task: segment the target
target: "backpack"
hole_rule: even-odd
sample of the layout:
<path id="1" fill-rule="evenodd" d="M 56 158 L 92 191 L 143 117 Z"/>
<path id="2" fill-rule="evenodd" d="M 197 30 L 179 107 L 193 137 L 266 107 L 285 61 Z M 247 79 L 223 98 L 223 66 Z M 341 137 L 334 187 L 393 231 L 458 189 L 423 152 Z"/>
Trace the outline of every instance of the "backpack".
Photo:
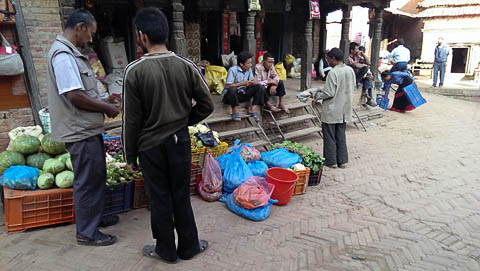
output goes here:
<path id="1" fill-rule="evenodd" d="M 11 24 L 15 23 L 15 18 L 16 10 L 11 0 L 0 0 L 0 24 L 4 23 Z"/>

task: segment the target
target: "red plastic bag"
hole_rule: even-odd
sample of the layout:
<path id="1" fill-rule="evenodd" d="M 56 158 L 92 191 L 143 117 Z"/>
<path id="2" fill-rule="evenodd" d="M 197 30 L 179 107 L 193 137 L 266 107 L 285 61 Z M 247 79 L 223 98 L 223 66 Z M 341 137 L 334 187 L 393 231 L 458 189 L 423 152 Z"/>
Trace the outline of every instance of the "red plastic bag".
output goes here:
<path id="1" fill-rule="evenodd" d="M 204 192 L 212 193 L 216 192 L 221 191 L 222 187 L 222 175 L 221 170 L 217 161 L 212 156 L 211 152 L 207 152 L 206 161 L 204 169 L 202 171 L 202 181 L 199 186 L 199 188 L 202 188 Z"/>
<path id="2" fill-rule="evenodd" d="M 212 192 L 206 192 L 204 189 L 204 183 L 202 180 L 199 185 L 199 187 L 198 191 L 202 199 L 206 200 L 204 201 L 212 202 L 218 200 L 221 196 L 222 198 L 222 192 L 221 190 L 216 192 L 210 193 Z"/>
<path id="3" fill-rule="evenodd" d="M 253 209 L 267 205 L 272 193 L 274 189 L 274 185 L 267 182 L 264 178 L 256 176 L 252 176 L 244 183 L 236 189 L 234 190 L 233 194 L 234 202 L 238 205 L 246 209 Z"/>

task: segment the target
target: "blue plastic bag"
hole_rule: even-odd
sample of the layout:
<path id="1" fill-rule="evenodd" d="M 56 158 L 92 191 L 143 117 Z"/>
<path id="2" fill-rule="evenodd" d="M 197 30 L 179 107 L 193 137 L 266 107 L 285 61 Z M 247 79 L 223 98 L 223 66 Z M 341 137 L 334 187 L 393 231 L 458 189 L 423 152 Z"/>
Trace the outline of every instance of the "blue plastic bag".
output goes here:
<path id="1" fill-rule="evenodd" d="M 268 166 L 265 162 L 261 161 L 254 161 L 256 160 L 252 161 L 247 164 L 254 176 L 266 177 L 266 171 L 268 170 Z"/>
<path id="2" fill-rule="evenodd" d="M 303 163 L 302 162 L 300 155 L 293 153 L 290 152 L 284 148 L 280 148 L 271 151 L 262 153 L 261 158 L 262 161 L 266 162 L 266 164 L 270 167 L 289 168 L 295 164 L 299 163 Z"/>
<path id="3" fill-rule="evenodd" d="M 214 159 L 217 161 L 222 172 L 225 170 L 226 164 L 231 154 L 229 153 L 225 153 L 227 154 L 224 154 Z"/>
<path id="4" fill-rule="evenodd" d="M 268 205 L 257 208 L 249 210 L 244 208 L 240 206 L 235 203 L 233 198 L 233 194 L 225 194 L 221 199 L 221 201 L 225 203 L 228 209 L 234 213 L 245 218 L 255 221 L 260 221 L 264 220 L 269 217 L 270 211 L 270 206 L 273 204 L 279 202 L 276 200 L 269 199 Z"/>
<path id="5" fill-rule="evenodd" d="M 0 177 L 0 186 L 4 186 L 12 189 L 27 190 L 35 190 L 37 186 L 37 180 L 39 176 L 39 169 L 31 167 L 22 165 L 18 165 L 16 166 L 12 166 L 7 169 L 3 173 Z"/>
<path id="6" fill-rule="evenodd" d="M 232 193 L 236 188 L 242 184 L 249 178 L 253 175 L 251 171 L 245 162 L 240 155 L 240 149 L 242 148 L 238 147 L 239 140 L 235 140 L 235 146 L 232 152 L 227 161 L 225 169 L 223 176 L 223 184 L 224 182 L 223 190 L 227 193 Z"/>

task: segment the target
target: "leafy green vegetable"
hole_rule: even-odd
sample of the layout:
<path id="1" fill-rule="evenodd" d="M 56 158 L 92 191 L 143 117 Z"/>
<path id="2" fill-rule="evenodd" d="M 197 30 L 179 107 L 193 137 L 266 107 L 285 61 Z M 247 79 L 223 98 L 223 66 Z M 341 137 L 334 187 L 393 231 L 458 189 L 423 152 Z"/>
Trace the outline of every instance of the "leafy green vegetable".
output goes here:
<path id="1" fill-rule="evenodd" d="M 317 172 L 323 168 L 324 158 L 318 154 L 314 152 L 311 148 L 300 143 L 288 141 L 283 141 L 285 142 L 275 144 L 270 147 L 271 150 L 280 148 L 284 148 L 291 152 L 301 155 L 303 165 L 304 165 L 312 170 L 310 171 Z"/>
<path id="2" fill-rule="evenodd" d="M 45 161 L 43 169 L 44 171 L 55 175 L 56 174 L 64 170 L 65 169 L 65 165 L 59 160 L 54 158 L 52 158 Z"/>
<path id="3" fill-rule="evenodd" d="M 67 169 L 71 170 L 72 171 L 73 171 L 73 167 L 72 162 L 70 157 L 67 158 L 69 159 L 67 159 L 65 164 L 66 164 Z"/>
<path id="4" fill-rule="evenodd" d="M 69 188 L 73 186 L 74 177 L 74 173 L 71 171 L 63 171 L 59 173 L 58 173 L 55 178 L 55 184 L 60 188 Z"/>
<path id="5" fill-rule="evenodd" d="M 61 154 L 55 157 L 57 159 L 63 163 L 65 164 L 67 159 L 70 158 L 70 153 L 66 152 L 68 153 Z"/>
<path id="6" fill-rule="evenodd" d="M 49 173 L 45 173 L 41 175 L 40 175 L 37 181 L 37 184 L 40 189 L 48 189 L 52 187 L 55 182 L 55 178 L 53 174 Z"/>
<path id="7" fill-rule="evenodd" d="M 0 175 L 2 174 L 4 170 L 8 169 L 10 166 L 15 165 L 25 165 L 25 159 L 23 155 L 21 153 L 13 151 L 5 151 L 0 154 Z"/>

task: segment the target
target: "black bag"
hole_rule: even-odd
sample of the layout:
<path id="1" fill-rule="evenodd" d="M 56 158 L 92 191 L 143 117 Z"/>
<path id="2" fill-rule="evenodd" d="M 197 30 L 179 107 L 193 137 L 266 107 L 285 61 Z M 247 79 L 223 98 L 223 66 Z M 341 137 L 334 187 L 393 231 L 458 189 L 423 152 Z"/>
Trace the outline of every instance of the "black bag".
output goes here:
<path id="1" fill-rule="evenodd" d="M 195 135 L 198 139 L 202 141 L 203 145 L 209 147 L 215 147 L 219 145 L 212 132 L 213 131 L 209 131 L 209 132 L 203 134 L 201 133 L 196 133 Z"/>

